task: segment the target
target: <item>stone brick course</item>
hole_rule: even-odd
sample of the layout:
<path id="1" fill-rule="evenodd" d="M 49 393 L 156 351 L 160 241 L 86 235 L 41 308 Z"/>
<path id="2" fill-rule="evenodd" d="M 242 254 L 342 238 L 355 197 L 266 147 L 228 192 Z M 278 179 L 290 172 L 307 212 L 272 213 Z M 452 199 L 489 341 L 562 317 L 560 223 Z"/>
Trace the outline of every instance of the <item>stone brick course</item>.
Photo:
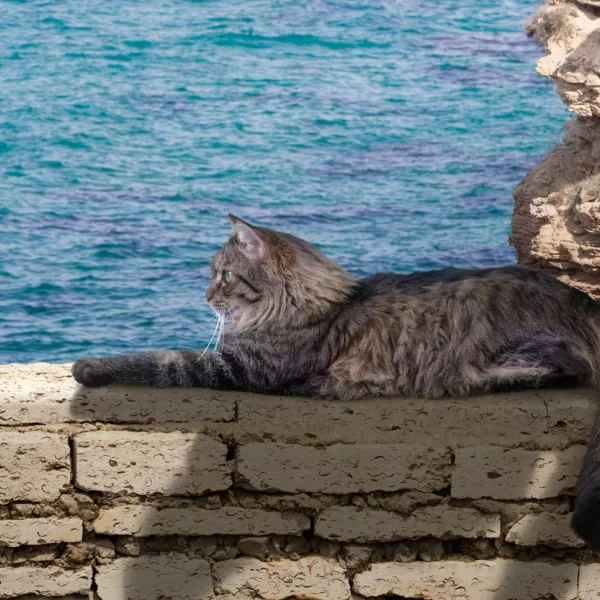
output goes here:
<path id="1" fill-rule="evenodd" d="M 77 518 L 46 518 L 11 520 L 0 520 L 0 546 L 15 547 L 29 545 L 39 545 L 64 542 L 78 542 L 82 540 L 82 520 Z"/>
<path id="2" fill-rule="evenodd" d="M 293 534 L 300 535 L 311 527 L 311 520 L 304 515 L 235 507 L 229 507 L 212 510 L 193 508 L 169 508 L 158 510 L 151 506 L 125 506 L 109 509 L 103 509 L 94 523 L 94 528 L 97 533 L 140 536 L 165 535 L 204 536 L 217 535 L 284 535 Z"/>
<path id="3" fill-rule="evenodd" d="M 485 515 L 471 509 L 442 506 L 418 508 L 407 516 L 396 514 L 383 510 L 363 509 L 352 507 L 335 507 L 327 509 L 318 516 L 315 526 L 315 533 L 320 537 L 337 541 L 372 542 L 386 542 L 427 537 L 434 537 L 442 539 L 461 538 L 500 538 L 501 527 L 499 515 Z"/>
<path id="4" fill-rule="evenodd" d="M 80 489 L 114 493 L 133 493 L 143 495 L 158 494 L 181 495 L 199 495 L 206 492 L 227 489 L 231 484 L 231 468 L 227 463 L 227 445 L 201 434 L 110 431 L 82 433 L 75 437 L 76 449 L 76 482 Z"/>
<path id="5" fill-rule="evenodd" d="M 136 558 L 122 558 L 115 560 L 112 564 L 98 567 L 96 576 L 97 592 L 101 600 L 149 600 L 153 598 L 177 598 L 177 600 L 205 600 L 213 597 L 213 587 L 209 563 L 202 559 L 188 559 L 183 555 L 168 554 L 159 556 L 148 556 Z"/>
<path id="6" fill-rule="evenodd" d="M 427 600 L 449 600 L 449 598 L 460 598 L 466 600 L 539 600 L 543 598 L 554 598 L 558 600 L 577 600 L 578 592 L 578 567 L 572 564 L 554 565 L 541 562 L 498 561 L 478 561 L 469 563 L 452 561 L 404 564 L 394 563 L 381 563 L 373 565 L 369 570 L 355 576 L 353 588 L 355 592 L 368 597 L 390 595 Z"/>
<path id="7" fill-rule="evenodd" d="M 295 561 L 284 560 L 268 563 L 252 558 L 243 558 L 218 563 L 214 569 L 217 591 L 232 594 L 240 593 L 246 590 L 252 591 L 265 600 L 284 600 L 288 598 L 309 598 L 313 600 L 349 600 L 351 595 L 350 587 L 345 570 L 337 561 L 320 557 L 312 556 Z"/>
<path id="8" fill-rule="evenodd" d="M 239 447 L 236 471 L 239 484 L 251 489 L 269 492 L 279 491 L 292 493 L 305 492 L 315 492 L 333 494 L 407 490 L 434 491 L 442 489 L 449 484 L 451 472 L 451 452 L 445 448 L 429 448 L 424 445 L 402 444 L 337 444 L 321 448 L 265 443 L 254 443 Z"/>
<path id="9" fill-rule="evenodd" d="M 63 596 L 71 594 L 87 594 L 91 588 L 92 578 L 92 567 L 85 567 L 73 570 L 67 570 L 51 566 L 49 567 L 0 567 L 0 598 L 14 598 L 29 594 L 40 596 Z"/>
<path id="10" fill-rule="evenodd" d="M 456 498 L 490 498 L 502 500 L 545 499 L 572 493 L 585 453 L 585 446 L 576 446 L 560 451 L 534 451 L 485 446 L 474 446 L 456 450 L 455 467 L 452 474 L 452 496 Z"/>

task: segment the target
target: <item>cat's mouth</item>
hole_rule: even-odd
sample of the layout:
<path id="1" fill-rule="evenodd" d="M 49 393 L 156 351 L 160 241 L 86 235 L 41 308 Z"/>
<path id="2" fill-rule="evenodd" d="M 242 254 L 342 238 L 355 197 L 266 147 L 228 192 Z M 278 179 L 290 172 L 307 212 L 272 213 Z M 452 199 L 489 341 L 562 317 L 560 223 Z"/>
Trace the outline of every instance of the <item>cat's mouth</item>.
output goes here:
<path id="1" fill-rule="evenodd" d="M 242 312 L 242 308 L 238 306 L 237 307 L 229 308 L 225 303 L 219 303 L 215 306 L 210 305 L 219 318 L 224 321 L 234 321 L 240 316 Z"/>

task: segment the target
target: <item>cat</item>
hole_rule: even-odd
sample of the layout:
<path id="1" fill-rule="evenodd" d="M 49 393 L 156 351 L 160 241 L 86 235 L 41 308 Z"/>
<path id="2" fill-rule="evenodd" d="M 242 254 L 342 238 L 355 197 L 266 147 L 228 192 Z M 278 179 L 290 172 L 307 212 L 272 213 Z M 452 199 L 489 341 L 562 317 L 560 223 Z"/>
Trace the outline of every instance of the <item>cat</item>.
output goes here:
<path id="1" fill-rule="evenodd" d="M 229 214 L 233 234 L 211 261 L 211 281 L 205 296 L 221 320 L 230 322 L 220 339 L 218 352 L 167 351 L 78 360 L 73 367 L 73 376 L 82 385 L 92 387 L 118 382 L 138 382 L 160 387 L 201 387 L 337 399 L 354 399 L 366 396 L 460 397 L 502 389 L 600 383 L 600 303 L 550 276 L 513 266 L 478 270 L 446 269 L 402 275 L 382 272 L 359 280 L 327 258 L 311 244 L 292 235 L 255 226 Z M 593 440 L 579 481 L 579 495 L 573 525 L 577 533 L 594 548 L 600 549 L 600 435 Z"/>

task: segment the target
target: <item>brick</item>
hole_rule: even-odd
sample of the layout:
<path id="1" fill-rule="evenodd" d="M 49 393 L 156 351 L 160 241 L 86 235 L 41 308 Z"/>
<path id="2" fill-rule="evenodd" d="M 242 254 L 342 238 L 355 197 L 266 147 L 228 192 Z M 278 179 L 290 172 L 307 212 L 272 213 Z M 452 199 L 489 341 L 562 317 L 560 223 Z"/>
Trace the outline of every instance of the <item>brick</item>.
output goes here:
<path id="1" fill-rule="evenodd" d="M 70 463 L 68 438 L 65 436 L 34 431 L 24 432 L 2 431 L 0 435 L 0 503 L 18 500 L 41 501 L 53 500 L 69 487 L 70 480 Z"/>
<path id="2" fill-rule="evenodd" d="M 543 545 L 565 547 L 581 547 L 585 544 L 575 534 L 571 527 L 572 514 L 537 514 L 525 516 L 515 523 L 507 533 L 505 541 L 523 546 L 530 546 Z"/>
<path id="3" fill-rule="evenodd" d="M 516 447 L 528 444 L 540 449 L 559 447 L 578 441 L 584 443 L 594 418 L 597 393 L 590 389 L 569 390 L 541 390 L 492 395 L 463 399 L 419 400 L 400 398 L 332 402 L 271 396 L 241 395 L 238 404 L 238 422 L 236 428 L 236 437 L 241 444 L 260 441 L 314 445 L 345 443 L 372 443 L 387 444 L 400 443 L 421 444 L 425 439 L 430 446 L 462 447 L 482 444 Z M 549 428 L 547 404 L 552 402 L 563 409 Z M 571 405 L 578 407 L 577 415 L 565 420 Z"/>
<path id="4" fill-rule="evenodd" d="M 571 493 L 576 482 L 586 449 L 584 446 L 575 446 L 563 451 L 535 451 L 517 450 L 486 446 L 477 446 L 457 450 L 455 457 L 455 468 L 452 475 L 452 496 L 456 498 L 466 498 L 477 499 L 486 497 L 503 500 L 516 499 L 543 499 Z"/>
<path id="5" fill-rule="evenodd" d="M 189 559 L 184 554 L 174 554 L 118 559 L 108 565 L 98 566 L 95 581 L 97 585 L 97 594 L 101 600 L 148 600 L 162 598 L 173 600 L 201 600 L 213 598 L 213 587 L 209 564 L 203 559 Z"/>
<path id="6" fill-rule="evenodd" d="M 581 565 L 579 577 L 579 600 L 598 600 L 600 597 L 600 564 L 595 563 L 593 564 Z"/>
<path id="7" fill-rule="evenodd" d="M 30 595 L 20 596 L 17 600 L 90 600 L 90 594 L 82 595 L 76 594 L 78 595 L 58 596 L 54 596 L 50 597 L 48 596 Z"/>
<path id="8" fill-rule="evenodd" d="M 49 424 L 79 421 L 123 423 L 193 423 L 234 421 L 236 394 L 198 388 L 192 389 L 171 388 L 163 389 L 137 386 L 115 385 L 93 389 L 80 387 L 71 375 L 71 365 L 56 365 L 40 363 L 29 365 L 0 365 L 0 423 L 6 425 Z"/>
<path id="9" fill-rule="evenodd" d="M 118 493 L 184 495 L 199 495 L 206 492 L 227 489 L 231 484 L 231 469 L 226 460 L 227 446 L 205 435 L 181 433 L 159 433 L 112 431 L 94 431 L 76 436 L 76 479 L 78 487 L 87 490 Z"/>
<path id="10" fill-rule="evenodd" d="M 14 520 L 0 520 L 0 546 L 17 547 L 23 545 L 40 545 L 65 542 L 78 542 L 82 540 L 82 520 L 75 518 L 38 518 Z"/>
<path id="11" fill-rule="evenodd" d="M 450 479 L 451 469 L 451 455 L 448 449 L 433 449 L 421 445 L 399 444 L 374 444 L 336 445 L 320 448 L 268 443 L 252 443 L 239 448 L 236 468 L 238 484 L 246 488 L 264 491 L 305 492 L 316 492 L 335 494 L 413 489 L 424 491 L 434 491 L 446 487 Z"/>
<path id="12" fill-rule="evenodd" d="M 383 510 L 357 508 L 349 506 L 327 508 L 319 514 L 315 526 L 315 534 L 319 537 L 336 541 L 373 542 L 388 542 L 407 539 L 414 539 L 431 536 L 442 539 L 463 538 L 499 538 L 501 530 L 500 515 L 484 515 L 473 509 L 452 507 L 441 505 L 416 509 L 412 514 L 405 516 Z"/>
<path id="13" fill-rule="evenodd" d="M 349 600 L 351 596 L 349 583 L 344 569 L 337 561 L 315 556 L 311 556 L 295 561 L 284 559 L 273 562 L 266 563 L 254 558 L 242 558 L 220 562 L 213 566 L 216 591 L 220 594 L 232 594 L 234 598 L 243 593 L 253 592 L 263 600 L 284 600 L 290 598 L 304 598 L 308 600 Z"/>
<path id="14" fill-rule="evenodd" d="M 248 509 L 237 507 L 228 507 L 212 510 L 197 508 L 168 508 L 160 510 L 151 506 L 122 506 L 102 510 L 94 523 L 94 528 L 97 533 L 116 535 L 150 536 L 157 535 L 182 535 L 197 536 L 220 535 L 249 535 L 253 536 L 299 534 L 311 528 L 310 518 L 300 514 L 274 512 L 257 509 Z"/>
<path id="15" fill-rule="evenodd" d="M 0 572 L 0 598 L 12 598 L 30 594 L 38 596 L 51 596 L 82 595 L 86 594 L 91 590 L 92 578 L 92 567 L 84 567 L 74 570 L 66 570 L 55 567 L 1 567 Z"/>
<path id="16" fill-rule="evenodd" d="M 548 428 L 550 433 L 565 446 L 570 446 L 576 444 L 587 444 L 595 421 L 598 404 L 597 393 L 580 393 L 576 390 L 561 390 L 559 394 L 556 390 L 552 390 L 556 395 L 546 398 L 546 403 L 548 415 Z"/>
<path id="17" fill-rule="evenodd" d="M 76 594 L 78 595 L 58 596 L 54 596 L 50 597 L 48 596 L 30 595 L 20 596 L 17 600 L 90 600 L 90 594 L 82 595 Z"/>
<path id="18" fill-rule="evenodd" d="M 29 546 L 20 547 L 14 550 L 10 563 L 13 567 L 18 565 L 22 565 L 26 563 L 49 563 L 55 560 L 58 556 L 58 544 L 52 544 L 51 545 Z"/>
<path id="19" fill-rule="evenodd" d="M 354 580 L 353 591 L 365 597 L 389 595 L 427 600 L 447 600 L 454 597 L 463 600 L 539 600 L 544 597 L 556 600 L 576 600 L 578 596 L 578 567 L 574 564 L 558 564 L 498 560 L 492 561 L 459 562 L 455 561 L 400 563 L 380 563 L 372 565 L 367 572 L 359 573 Z"/>

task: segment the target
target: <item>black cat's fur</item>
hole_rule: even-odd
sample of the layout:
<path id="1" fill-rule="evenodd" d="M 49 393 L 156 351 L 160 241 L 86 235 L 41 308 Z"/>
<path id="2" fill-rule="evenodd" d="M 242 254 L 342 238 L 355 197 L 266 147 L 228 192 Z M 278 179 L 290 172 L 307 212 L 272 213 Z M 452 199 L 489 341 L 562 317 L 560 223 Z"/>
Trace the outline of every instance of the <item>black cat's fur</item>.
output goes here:
<path id="1" fill-rule="evenodd" d="M 212 279 L 207 292 L 207 299 L 220 318 L 230 321 L 220 341 L 219 352 L 154 352 L 77 361 L 72 370 L 76 380 L 86 386 L 100 386 L 115 382 L 139 382 L 161 387 L 191 386 L 346 399 L 371 395 L 439 398 L 444 395 L 464 396 L 498 389 L 600 383 L 600 305 L 585 294 L 543 274 L 514 267 L 479 270 L 448 269 L 407 275 L 379 274 L 358 280 L 322 255 L 315 247 L 295 236 L 248 224 L 232 216 L 233 235 L 211 262 Z M 600 550 L 600 435 L 593 439 L 579 483 L 579 498 L 573 524 L 579 536 Z"/>

